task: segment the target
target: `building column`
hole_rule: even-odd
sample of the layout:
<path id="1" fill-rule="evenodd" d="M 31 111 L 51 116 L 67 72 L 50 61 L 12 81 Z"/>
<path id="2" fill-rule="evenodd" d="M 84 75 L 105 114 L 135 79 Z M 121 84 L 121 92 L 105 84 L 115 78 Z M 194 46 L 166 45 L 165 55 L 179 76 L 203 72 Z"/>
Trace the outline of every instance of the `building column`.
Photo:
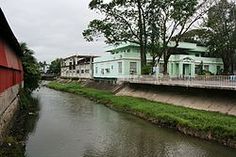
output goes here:
<path id="1" fill-rule="evenodd" d="M 179 76 L 182 77 L 183 77 L 183 63 L 179 63 Z"/>
<path id="2" fill-rule="evenodd" d="M 89 68 L 90 76 L 91 80 L 93 77 L 94 72 L 93 67 L 93 57 L 90 57 L 90 70 Z"/>

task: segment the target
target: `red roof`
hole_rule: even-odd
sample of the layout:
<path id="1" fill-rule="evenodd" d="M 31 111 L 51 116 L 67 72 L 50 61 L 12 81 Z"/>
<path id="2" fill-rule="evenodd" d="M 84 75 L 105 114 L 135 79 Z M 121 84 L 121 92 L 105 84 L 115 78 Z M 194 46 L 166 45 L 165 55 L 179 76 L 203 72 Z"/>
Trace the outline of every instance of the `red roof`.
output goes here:
<path id="1" fill-rule="evenodd" d="M 19 44 L 8 23 L 1 8 L 0 9 L 0 38 L 6 42 L 14 51 L 17 55 L 21 56 L 22 54 L 22 52 Z"/>

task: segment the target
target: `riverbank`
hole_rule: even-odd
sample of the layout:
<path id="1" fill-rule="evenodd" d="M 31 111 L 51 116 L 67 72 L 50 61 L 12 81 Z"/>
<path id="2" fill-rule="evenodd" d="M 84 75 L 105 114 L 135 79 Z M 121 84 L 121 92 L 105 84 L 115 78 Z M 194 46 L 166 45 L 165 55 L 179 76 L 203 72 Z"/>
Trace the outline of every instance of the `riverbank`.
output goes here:
<path id="1" fill-rule="evenodd" d="M 27 139 L 28 134 L 33 130 L 35 124 L 35 120 L 36 122 L 38 118 L 39 105 L 38 107 L 38 100 L 34 98 L 29 94 L 24 92 L 25 91 L 21 91 L 20 94 L 19 104 L 19 108 L 13 120 L 10 128 L 7 135 L 0 146 L 0 157 L 25 157 L 25 142 Z"/>
<path id="2" fill-rule="evenodd" d="M 236 148 L 236 117 L 213 112 L 202 111 L 173 105 L 155 102 L 149 101 L 144 99 L 125 96 L 116 96 L 112 93 L 108 91 L 99 90 L 90 88 L 83 87 L 77 83 L 68 83 L 51 82 L 47 86 L 54 89 L 58 90 L 82 95 L 88 97 L 93 100 L 101 103 L 113 109 L 129 113 L 149 121 L 153 123 L 161 126 L 175 129 L 185 134 L 201 138 L 203 139 L 215 141 L 227 146 L 234 148 Z"/>

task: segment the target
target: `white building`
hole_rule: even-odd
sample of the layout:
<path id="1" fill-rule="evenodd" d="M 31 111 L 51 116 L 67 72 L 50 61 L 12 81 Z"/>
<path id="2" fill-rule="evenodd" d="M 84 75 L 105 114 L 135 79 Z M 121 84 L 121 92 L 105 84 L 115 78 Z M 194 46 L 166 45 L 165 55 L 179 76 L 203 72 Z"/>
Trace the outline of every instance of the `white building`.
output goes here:
<path id="1" fill-rule="evenodd" d="M 67 78 L 71 78 L 88 79 L 92 79 L 93 77 L 93 60 L 98 56 L 82 55 L 75 55 L 66 58 L 62 60 L 61 67 L 61 77 Z"/>

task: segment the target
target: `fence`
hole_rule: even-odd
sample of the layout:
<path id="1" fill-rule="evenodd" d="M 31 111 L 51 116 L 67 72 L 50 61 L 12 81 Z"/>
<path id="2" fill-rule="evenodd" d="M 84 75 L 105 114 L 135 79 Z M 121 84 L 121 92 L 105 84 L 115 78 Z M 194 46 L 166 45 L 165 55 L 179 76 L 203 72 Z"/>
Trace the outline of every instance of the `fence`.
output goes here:
<path id="1" fill-rule="evenodd" d="M 142 75 L 138 76 L 131 76 L 123 78 L 118 79 L 119 82 L 141 83 L 149 84 L 164 85 L 180 86 L 195 87 L 210 88 L 214 87 L 216 88 L 220 88 L 231 89 L 236 90 L 236 75 L 225 76 L 221 75 L 207 76 L 185 77 L 170 77 L 166 76 L 162 77 L 158 77 L 149 75 Z"/>

